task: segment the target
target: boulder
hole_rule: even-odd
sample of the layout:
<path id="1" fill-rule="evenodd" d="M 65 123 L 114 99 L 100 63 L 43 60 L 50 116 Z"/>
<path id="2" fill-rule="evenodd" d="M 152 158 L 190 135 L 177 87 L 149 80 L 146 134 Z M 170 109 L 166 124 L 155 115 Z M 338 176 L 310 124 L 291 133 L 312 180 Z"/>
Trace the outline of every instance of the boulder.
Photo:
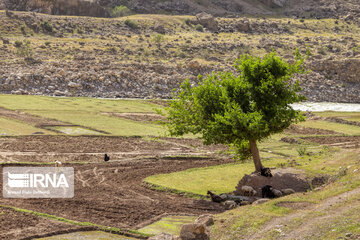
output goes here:
<path id="1" fill-rule="evenodd" d="M 207 214 L 203 214 L 205 215 L 200 215 L 195 221 L 196 224 L 202 224 L 206 226 L 210 226 L 214 224 L 213 215 Z"/>
<path id="2" fill-rule="evenodd" d="M 237 30 L 241 32 L 249 32 L 251 30 L 250 25 L 250 23 L 247 18 L 244 18 L 243 20 L 236 23 L 236 25 L 235 25 Z"/>
<path id="3" fill-rule="evenodd" d="M 209 238 L 207 231 L 206 226 L 207 225 L 194 223 L 195 224 L 184 224 L 181 229 L 180 234 L 180 239 L 183 240 L 208 240 Z"/>
<path id="4" fill-rule="evenodd" d="M 218 23 L 215 19 L 213 15 L 203 12 L 196 15 L 197 21 L 200 24 L 208 29 L 212 31 L 217 31 L 218 29 Z"/>
<path id="5" fill-rule="evenodd" d="M 262 176 L 258 173 L 254 173 L 249 175 L 245 175 L 239 182 L 234 193 L 234 194 L 238 195 L 242 195 L 242 186 L 250 186 L 256 190 L 257 192 L 255 196 L 262 197 L 261 194 L 262 193 L 261 188 L 267 185 L 271 186 L 275 189 L 285 189 L 290 188 L 297 192 L 304 192 L 308 190 L 310 186 L 305 175 L 301 173 L 291 169 L 282 169 L 278 170 L 272 170 L 273 174 L 273 177 L 269 178 Z"/>
<path id="6" fill-rule="evenodd" d="M 5 8 L 5 4 L 3 0 L 0 0 L 0 10 L 4 10 Z"/>

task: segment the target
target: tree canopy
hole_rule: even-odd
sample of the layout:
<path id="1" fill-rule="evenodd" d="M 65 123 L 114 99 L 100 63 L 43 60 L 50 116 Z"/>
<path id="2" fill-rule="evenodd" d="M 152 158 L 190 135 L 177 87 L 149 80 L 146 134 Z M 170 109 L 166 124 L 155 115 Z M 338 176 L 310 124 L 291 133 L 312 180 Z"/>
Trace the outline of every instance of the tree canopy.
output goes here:
<path id="1" fill-rule="evenodd" d="M 171 135 L 181 136 L 187 133 L 200 134 L 205 144 L 225 144 L 230 146 L 236 151 L 234 156 L 244 159 L 253 156 L 256 170 L 261 171 L 262 167 L 256 142 L 268 137 L 272 134 L 283 131 L 293 123 L 305 120 L 301 113 L 293 109 L 290 104 L 306 100 L 299 92 L 301 88 L 298 81 L 291 81 L 295 73 L 305 73 L 304 60 L 297 51 L 293 63 L 289 63 L 273 52 L 266 55 L 262 58 L 245 55 L 236 60 L 234 67 L 237 73 L 227 72 L 214 73 L 204 78 L 200 74 L 198 84 L 192 85 L 188 79 L 185 80 L 168 108 L 168 128 Z"/>

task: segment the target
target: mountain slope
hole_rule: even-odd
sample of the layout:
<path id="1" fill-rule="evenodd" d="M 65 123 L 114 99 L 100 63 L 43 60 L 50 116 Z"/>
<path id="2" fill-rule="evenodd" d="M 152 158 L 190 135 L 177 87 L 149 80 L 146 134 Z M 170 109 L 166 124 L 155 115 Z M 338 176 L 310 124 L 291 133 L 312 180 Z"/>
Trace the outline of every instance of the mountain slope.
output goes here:
<path id="1" fill-rule="evenodd" d="M 73 15 L 84 16 L 105 17 L 109 16 L 108 11 L 116 6 L 125 6 L 130 9 L 133 13 L 160 14 L 178 14 L 182 15 L 187 14 L 193 15 L 200 12 L 207 12 L 217 16 L 252 15 L 264 15 L 287 16 L 319 18 L 337 18 L 343 16 L 350 15 L 355 17 L 360 15 L 360 2 L 356 0 L 350 0 L 346 1 L 338 0 L 196 0 L 101 0 L 0 0 L 0 10 L 6 8 L 11 10 L 28 11 L 32 11 L 57 15 Z"/>

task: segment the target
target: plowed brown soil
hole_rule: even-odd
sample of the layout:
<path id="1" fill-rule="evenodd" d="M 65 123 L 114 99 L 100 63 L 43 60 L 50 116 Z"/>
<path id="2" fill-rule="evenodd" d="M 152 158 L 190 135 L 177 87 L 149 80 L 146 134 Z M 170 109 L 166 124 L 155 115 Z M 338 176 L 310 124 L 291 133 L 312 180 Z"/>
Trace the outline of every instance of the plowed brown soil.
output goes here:
<path id="1" fill-rule="evenodd" d="M 4 166 L 17 165 L 16 160 L 20 155 L 25 162 L 42 161 L 53 161 L 64 154 L 69 156 L 76 155 L 79 161 L 87 161 L 87 164 L 77 164 L 64 162 L 64 166 L 72 166 L 75 170 L 75 197 L 71 199 L 10 199 L 0 198 L 0 204 L 14 206 L 54 215 L 77 221 L 89 222 L 114 227 L 133 229 L 145 222 L 150 222 L 158 216 L 164 214 L 192 214 L 215 213 L 224 211 L 222 205 L 205 200 L 196 200 L 177 195 L 151 190 L 142 185 L 142 180 L 148 176 L 156 174 L 174 172 L 196 167 L 202 167 L 231 162 L 229 158 L 225 159 L 209 154 L 207 158 L 181 157 L 175 157 L 187 151 L 189 155 L 193 154 L 211 153 L 212 149 L 201 145 L 197 140 L 188 140 L 196 146 L 189 146 L 185 140 L 180 144 L 177 139 L 172 142 L 166 140 L 160 141 L 149 141 L 139 138 L 109 137 L 78 137 L 56 136 L 33 136 L 29 137 L 0 138 L 0 153 L 4 160 L 12 158 L 11 164 L 4 164 L 0 169 Z M 11 231 L 20 231 L 24 226 L 15 222 L 6 230 Z M 127 153 L 133 153 L 138 157 L 120 158 L 115 157 Z M 110 162 L 103 162 L 103 155 L 106 151 L 111 157 Z M 170 158 L 162 157 L 164 153 L 170 153 L 174 156 Z M 89 153 L 93 154 L 86 159 L 81 157 Z M 53 156 L 45 154 L 50 152 L 58 154 Z M 39 156 L 34 160 L 35 155 Z M 50 227 L 48 231 L 53 231 Z"/>

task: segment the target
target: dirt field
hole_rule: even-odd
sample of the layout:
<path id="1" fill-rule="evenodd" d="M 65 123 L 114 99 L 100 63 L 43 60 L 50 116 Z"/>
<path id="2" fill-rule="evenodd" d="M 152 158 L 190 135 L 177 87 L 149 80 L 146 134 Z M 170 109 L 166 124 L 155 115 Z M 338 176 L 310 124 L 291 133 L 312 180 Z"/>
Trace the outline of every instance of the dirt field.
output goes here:
<path id="1" fill-rule="evenodd" d="M 23 238 L 31 236 L 46 236 L 49 232 L 61 234 L 76 231 L 85 230 L 89 230 L 93 227 L 82 227 L 56 221 L 32 215 L 33 214 L 17 212 L 11 209 L 0 207 L 0 239 L 7 239 L 11 240 L 16 239 Z"/>
<path id="2" fill-rule="evenodd" d="M 175 140 L 167 139 L 155 141 L 147 141 L 140 138 L 106 137 L 77 137 L 55 136 L 28 136 L 30 137 L 0 138 L 0 154 L 5 161 L 11 159 L 12 164 L 6 164 L 1 166 L 17 165 L 17 161 L 33 162 L 37 161 L 41 162 L 54 161 L 58 159 L 62 160 L 66 166 L 71 166 L 75 168 L 75 197 L 71 199 L 8 199 L 0 198 L 0 204 L 14 206 L 54 215 L 77 221 L 88 222 L 109 226 L 123 228 L 137 228 L 156 219 L 162 214 L 191 214 L 214 213 L 225 211 L 221 205 L 202 200 L 195 200 L 180 196 L 154 191 L 142 186 L 142 180 L 148 176 L 161 173 L 168 173 L 196 167 L 201 167 L 225 163 L 232 160 L 213 157 L 209 153 L 218 148 L 202 146 L 198 140 Z M 186 153 L 193 155 L 207 153 L 210 157 L 206 158 L 186 157 L 176 157 L 166 158 L 170 153 L 174 156 Z M 22 221 L 13 224 L 3 231 L 19 231 L 24 227 Z M 103 162 L 103 155 L 106 151 L 112 159 L 107 163 Z M 35 232 L 24 232 L 21 237 L 28 237 Z M 70 161 L 75 162 L 87 162 L 88 164 L 66 163 Z M 55 232 L 59 230 L 49 228 L 47 232 Z"/>
<path id="3" fill-rule="evenodd" d="M 189 214 L 218 213 L 225 210 L 221 205 L 204 200 L 196 200 L 172 194 L 150 190 L 142 184 L 142 180 L 150 175 L 174 172 L 196 167 L 202 167 L 232 162 L 229 157 L 225 158 L 220 157 L 216 152 L 227 149 L 223 146 L 204 146 L 198 139 L 150 138 L 125 137 L 59 136 L 25 136 L 21 137 L 0 137 L 0 162 L 5 163 L 0 168 L 0 174 L 3 166 L 17 166 L 19 162 L 28 163 L 51 163 L 57 160 L 63 161 L 64 166 L 71 166 L 75 168 L 75 197 L 71 199 L 10 199 L 0 198 L 0 204 L 32 210 L 82 222 L 87 222 L 126 229 L 137 229 L 158 219 L 165 214 Z M 65 224 L 54 224 L 50 221 L 27 214 L 18 213 L 7 209 L 0 209 L 4 214 L 0 216 L 12 216 L 5 219 L 12 224 L 1 224 L 0 233 L 0 238 L 28 238 L 36 235 L 53 234 L 65 231 L 71 231 L 78 229 L 72 225 Z M 359 137 L 307 137 L 306 140 L 324 144 L 340 144 L 349 142 L 353 145 L 359 143 Z M 103 160 L 104 153 L 108 153 L 112 159 L 107 164 Z M 28 223 L 28 227 L 24 229 L 24 223 Z M 18 221 L 10 220 L 17 218 L 22 219 Z M 293 206 L 296 208 L 304 206 Z"/>

